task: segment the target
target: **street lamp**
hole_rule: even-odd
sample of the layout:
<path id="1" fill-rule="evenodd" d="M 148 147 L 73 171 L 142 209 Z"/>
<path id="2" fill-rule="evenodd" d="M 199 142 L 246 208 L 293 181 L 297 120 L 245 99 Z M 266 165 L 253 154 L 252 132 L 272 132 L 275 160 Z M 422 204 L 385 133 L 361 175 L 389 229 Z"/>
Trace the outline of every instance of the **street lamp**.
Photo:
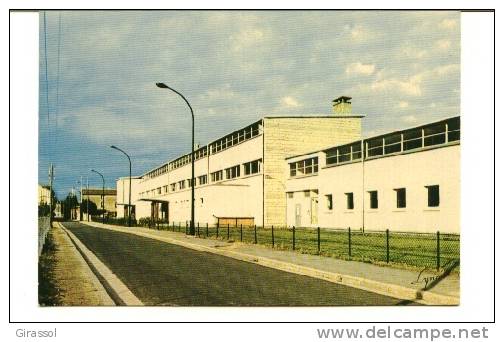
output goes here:
<path id="1" fill-rule="evenodd" d="M 105 199 L 104 188 L 105 183 L 104 176 L 99 172 L 93 169 L 91 169 L 91 171 L 96 173 L 100 175 L 102 179 L 102 222 L 104 225 L 105 221 L 105 214 L 104 203 Z"/>
<path id="2" fill-rule="evenodd" d="M 113 145 L 111 146 L 109 146 L 113 149 L 115 149 L 123 153 L 128 158 L 129 164 L 129 190 L 128 209 L 128 226 L 131 227 L 131 161 L 130 157 L 126 152 L 119 148 Z"/>
<path id="3" fill-rule="evenodd" d="M 190 104 L 186 98 L 179 92 L 163 83 L 156 83 L 157 87 L 170 90 L 179 95 L 185 101 L 189 108 L 191 113 L 192 123 L 192 134 L 191 157 L 191 167 L 192 171 L 191 184 L 191 213 L 190 232 L 189 230 L 190 235 L 195 235 L 195 227 L 194 223 L 195 219 L 194 208 L 194 201 L 195 193 L 194 195 L 195 172 L 194 161 L 195 163 L 194 156 L 194 115 L 193 110 Z"/>

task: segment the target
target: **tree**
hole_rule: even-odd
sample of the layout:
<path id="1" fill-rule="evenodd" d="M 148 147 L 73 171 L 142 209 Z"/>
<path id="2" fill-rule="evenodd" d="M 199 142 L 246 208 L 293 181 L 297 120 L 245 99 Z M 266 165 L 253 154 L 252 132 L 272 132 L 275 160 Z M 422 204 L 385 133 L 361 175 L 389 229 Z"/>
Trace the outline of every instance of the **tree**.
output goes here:
<path id="1" fill-rule="evenodd" d="M 71 216 L 71 210 L 74 208 L 79 206 L 78 201 L 76 195 L 70 192 L 65 199 L 62 204 L 63 206 L 63 213 L 64 219 L 69 219 Z"/>
<path id="2" fill-rule="evenodd" d="M 97 205 L 93 201 L 89 201 L 89 211 L 90 215 L 97 215 L 98 211 Z M 87 199 L 83 199 L 81 205 L 81 209 L 82 213 L 87 213 L 88 205 L 88 201 Z"/>

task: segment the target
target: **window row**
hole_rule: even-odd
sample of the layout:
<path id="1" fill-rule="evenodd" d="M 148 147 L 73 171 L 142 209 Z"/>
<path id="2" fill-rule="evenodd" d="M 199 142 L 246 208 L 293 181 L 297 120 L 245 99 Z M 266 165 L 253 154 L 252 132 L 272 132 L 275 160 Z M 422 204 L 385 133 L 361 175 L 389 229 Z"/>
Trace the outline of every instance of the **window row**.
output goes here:
<path id="1" fill-rule="evenodd" d="M 143 192 L 140 193 L 141 196 L 152 196 L 164 193 L 173 192 L 191 187 L 191 179 L 185 179 L 170 184 L 169 186 L 167 185 Z M 236 165 L 226 169 L 213 172 L 210 175 L 211 182 L 217 182 L 225 179 L 233 179 L 241 176 L 241 165 Z M 245 176 L 259 173 L 261 170 L 262 159 L 252 161 L 242 164 L 244 173 Z M 195 186 L 208 184 L 208 175 L 204 174 L 194 179 Z"/>
<path id="2" fill-rule="evenodd" d="M 236 165 L 226 169 L 222 170 L 216 171 L 210 174 L 211 176 L 211 182 L 216 182 L 224 180 L 224 174 L 226 180 L 237 178 L 241 176 L 241 171 L 243 166 L 244 175 L 246 176 L 260 173 L 261 167 L 262 159 L 258 159 L 250 162 L 245 163 L 241 165 Z"/>
<path id="3" fill-rule="evenodd" d="M 210 150 L 212 154 L 216 153 L 235 145 L 259 135 L 261 133 L 260 131 L 261 123 L 257 122 L 238 131 L 228 135 L 218 140 L 210 145 Z"/>
<path id="4" fill-rule="evenodd" d="M 364 145 L 365 158 L 381 156 L 389 154 L 396 153 L 438 145 L 444 144 L 460 140 L 460 117 L 456 117 L 437 123 L 390 134 L 370 139 L 364 140 Z M 326 150 L 326 165 L 334 165 L 355 160 L 361 160 L 362 156 L 362 151 L 361 140 L 350 144 L 336 147 Z"/>
<path id="5" fill-rule="evenodd" d="M 318 173 L 318 157 L 314 157 L 295 162 L 289 164 L 290 170 L 290 176 L 293 177 L 305 175 L 309 175 Z"/>
<path id="6" fill-rule="evenodd" d="M 427 207 L 431 207 L 434 208 L 439 207 L 440 203 L 439 185 L 430 185 L 426 186 L 427 194 L 426 201 Z M 407 207 L 406 194 L 406 188 L 397 188 L 394 189 L 396 200 L 395 207 L 401 209 Z M 371 191 L 367 191 L 368 197 L 368 209 L 379 209 L 379 202 L 378 191 L 373 190 Z M 346 205 L 347 210 L 354 210 L 354 192 L 347 192 L 349 193 L 344 193 Z M 326 199 L 326 206 L 328 210 L 333 210 L 333 196 L 334 195 L 330 194 L 325 195 Z"/>

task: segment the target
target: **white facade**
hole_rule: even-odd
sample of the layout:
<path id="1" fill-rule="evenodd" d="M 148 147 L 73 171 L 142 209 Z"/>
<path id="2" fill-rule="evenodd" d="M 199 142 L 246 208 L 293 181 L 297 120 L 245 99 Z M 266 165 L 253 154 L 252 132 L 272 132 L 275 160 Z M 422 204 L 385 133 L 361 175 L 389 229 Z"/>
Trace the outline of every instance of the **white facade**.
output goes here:
<path id="1" fill-rule="evenodd" d="M 284 172 L 285 158 L 290 155 L 302 153 L 332 144 L 344 143 L 361 138 L 361 115 L 354 115 L 347 113 L 343 115 L 315 115 L 296 117 L 266 117 L 246 127 L 236 131 L 195 150 L 195 223 L 212 225 L 229 219 L 237 223 L 263 225 L 286 226 L 285 176 Z M 162 165 L 144 174 L 132 183 L 132 202 L 135 207 L 136 219 L 147 217 L 159 220 L 184 224 L 190 220 L 191 202 L 191 154 L 186 154 Z M 124 177 L 117 181 L 118 197 L 124 192 Z M 123 203 L 122 199 L 118 198 L 118 202 Z"/>
<path id="2" fill-rule="evenodd" d="M 287 159 L 287 165 L 285 171 L 289 176 L 287 183 L 287 225 L 292 226 L 363 229 L 372 230 L 383 230 L 460 233 L 460 143 L 459 116 L 427 125 L 363 140 L 344 146 L 336 147 Z M 313 166 L 315 162 L 308 162 L 312 169 L 306 168 L 305 160 L 317 160 L 317 171 Z M 367 151 L 363 162 L 361 153 L 362 149 Z M 297 170 L 291 170 L 292 164 Z M 355 149 L 350 150 L 350 145 Z"/>

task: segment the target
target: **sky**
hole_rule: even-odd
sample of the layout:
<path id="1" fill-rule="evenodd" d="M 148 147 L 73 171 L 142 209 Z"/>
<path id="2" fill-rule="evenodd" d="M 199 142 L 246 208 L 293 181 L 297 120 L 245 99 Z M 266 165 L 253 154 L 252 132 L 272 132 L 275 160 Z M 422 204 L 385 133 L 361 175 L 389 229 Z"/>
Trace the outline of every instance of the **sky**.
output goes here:
<path id="1" fill-rule="evenodd" d="M 39 96 L 39 183 L 47 185 L 49 164 L 55 164 L 55 189 L 59 199 L 63 199 L 82 176 L 89 179 L 89 187 L 101 187 L 101 178 L 89 170 L 96 169 L 104 175 L 107 187 L 115 187 L 116 178 L 129 175 L 127 157 L 109 147 L 114 144 L 131 154 L 133 175 L 138 175 L 191 150 L 191 121 L 189 109 L 181 98 L 169 91 L 155 87 L 155 82 L 163 82 L 183 93 L 195 110 L 195 141 L 204 144 L 251 123 L 266 115 L 332 114 L 331 101 L 341 95 L 352 96 L 353 113 L 363 115 L 363 137 L 417 125 L 460 114 L 460 16 L 459 12 L 336 11 L 51 11 L 40 13 Z"/>

